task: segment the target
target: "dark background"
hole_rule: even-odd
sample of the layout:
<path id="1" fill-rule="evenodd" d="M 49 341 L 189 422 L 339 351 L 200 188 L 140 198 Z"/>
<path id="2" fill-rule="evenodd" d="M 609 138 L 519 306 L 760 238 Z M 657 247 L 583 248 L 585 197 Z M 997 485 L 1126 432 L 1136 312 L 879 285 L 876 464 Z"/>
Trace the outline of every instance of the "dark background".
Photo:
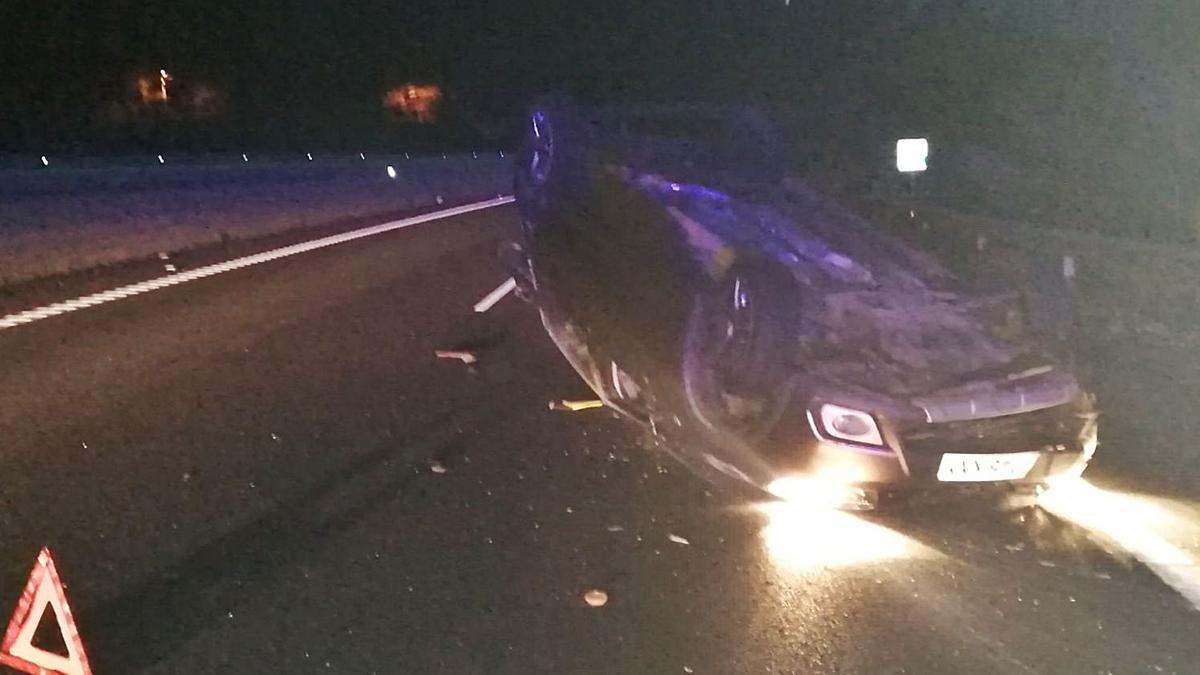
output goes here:
<path id="1" fill-rule="evenodd" d="M 495 146 L 512 145 L 522 104 L 541 92 L 563 92 L 600 100 L 701 100 L 766 105 L 783 127 L 797 167 L 867 183 L 891 171 L 892 142 L 901 135 L 929 136 L 934 168 L 923 182 L 945 202 L 988 203 L 992 211 L 1048 216 L 1081 227 L 1098 221 L 1148 234 L 1146 222 L 1174 237 L 1194 236 L 1197 141 L 1200 11 L 1182 3 L 1153 8 L 1112 1 L 1026 0 L 998 3 L 975 1 L 776 0 L 431 2 L 426 0 L 260 1 L 242 3 L 9 0 L 0 10 L 2 70 L 0 153 L 99 155 L 128 153 Z M 218 93 L 218 110 L 200 116 L 178 106 L 131 107 L 133 76 L 170 70 L 176 93 L 201 84 Z M 380 105 L 386 89 L 408 82 L 433 82 L 446 92 L 437 125 L 404 122 Z M 938 173 L 954 183 L 936 186 Z"/>

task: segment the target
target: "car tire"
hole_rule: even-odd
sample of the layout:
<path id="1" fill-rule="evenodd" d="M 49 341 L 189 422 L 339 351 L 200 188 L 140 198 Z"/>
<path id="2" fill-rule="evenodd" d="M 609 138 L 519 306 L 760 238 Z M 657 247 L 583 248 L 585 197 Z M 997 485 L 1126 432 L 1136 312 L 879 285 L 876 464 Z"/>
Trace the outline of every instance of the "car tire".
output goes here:
<path id="1" fill-rule="evenodd" d="M 523 143 L 517 158 L 514 179 L 514 191 L 527 222 L 542 224 L 552 220 L 553 211 L 588 189 L 590 174 L 591 145 L 589 129 L 581 112 L 569 99 L 559 97 L 544 99 L 530 108 L 526 116 Z"/>
<path id="2" fill-rule="evenodd" d="M 794 375 L 791 329 L 796 314 L 794 285 L 787 271 L 768 261 L 751 260 L 733 267 L 714 285 L 695 296 L 683 340 L 682 373 L 683 406 L 688 418 L 677 425 L 684 431 L 690 452 L 697 455 L 689 462 L 717 472 L 764 489 L 773 477 L 770 468 L 755 447 L 771 432 L 790 402 Z"/>

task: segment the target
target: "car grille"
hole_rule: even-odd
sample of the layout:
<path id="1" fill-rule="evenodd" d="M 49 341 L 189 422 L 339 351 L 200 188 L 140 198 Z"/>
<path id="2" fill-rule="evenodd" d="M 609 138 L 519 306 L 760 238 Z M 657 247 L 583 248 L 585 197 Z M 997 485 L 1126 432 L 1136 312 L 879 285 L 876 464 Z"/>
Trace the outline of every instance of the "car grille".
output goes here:
<path id="1" fill-rule="evenodd" d="M 957 422 L 913 424 L 901 429 L 906 458 L 913 475 L 936 474 L 942 453 L 1005 453 L 1029 451 L 1077 451 L 1080 447 L 1079 435 L 1087 421 L 1070 404 L 1036 411 L 999 417 Z"/>

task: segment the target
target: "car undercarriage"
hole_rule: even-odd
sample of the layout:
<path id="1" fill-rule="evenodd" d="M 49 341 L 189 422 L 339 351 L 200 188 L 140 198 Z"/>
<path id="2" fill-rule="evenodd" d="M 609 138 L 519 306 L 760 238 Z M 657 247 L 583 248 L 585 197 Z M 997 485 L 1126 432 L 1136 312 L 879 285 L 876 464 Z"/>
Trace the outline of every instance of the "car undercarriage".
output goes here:
<path id="1" fill-rule="evenodd" d="M 516 184 L 527 236 L 521 246 L 525 294 L 542 310 L 543 322 L 562 352 L 606 404 L 646 427 L 687 464 L 769 490 L 782 479 L 840 483 L 869 488 L 984 481 L 1038 487 L 1057 475 L 1082 471 L 1096 446 L 1093 400 L 1070 370 L 1069 346 L 1031 319 L 1028 304 L 1039 299 L 1026 288 L 974 284 L 880 223 L 869 222 L 794 176 L 749 168 L 715 152 L 695 161 L 696 144 L 648 142 L 572 107 L 546 107 L 532 113 L 528 148 L 518 164 Z"/>

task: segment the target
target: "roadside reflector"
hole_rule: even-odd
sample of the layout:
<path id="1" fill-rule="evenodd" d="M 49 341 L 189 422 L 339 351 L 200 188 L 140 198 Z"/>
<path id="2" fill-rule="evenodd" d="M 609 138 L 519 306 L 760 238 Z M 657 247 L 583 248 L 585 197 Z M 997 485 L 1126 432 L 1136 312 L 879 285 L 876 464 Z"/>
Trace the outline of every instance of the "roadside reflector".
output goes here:
<path id="1" fill-rule="evenodd" d="M 1076 262 L 1074 256 L 1064 256 L 1062 260 L 1063 277 L 1067 279 L 1073 279 L 1076 275 Z"/>
<path id="2" fill-rule="evenodd" d="M 922 172 L 927 170 L 927 161 L 929 153 L 929 145 L 926 138 L 905 138 L 897 140 L 896 147 L 896 167 L 899 172 Z"/>
<path id="3" fill-rule="evenodd" d="M 33 675 L 91 675 L 91 669 L 59 576 L 49 549 L 42 547 L 0 646 L 0 663 L 16 670 Z M 52 611 L 67 652 L 65 656 L 33 646 L 32 641 L 48 605 Z"/>

